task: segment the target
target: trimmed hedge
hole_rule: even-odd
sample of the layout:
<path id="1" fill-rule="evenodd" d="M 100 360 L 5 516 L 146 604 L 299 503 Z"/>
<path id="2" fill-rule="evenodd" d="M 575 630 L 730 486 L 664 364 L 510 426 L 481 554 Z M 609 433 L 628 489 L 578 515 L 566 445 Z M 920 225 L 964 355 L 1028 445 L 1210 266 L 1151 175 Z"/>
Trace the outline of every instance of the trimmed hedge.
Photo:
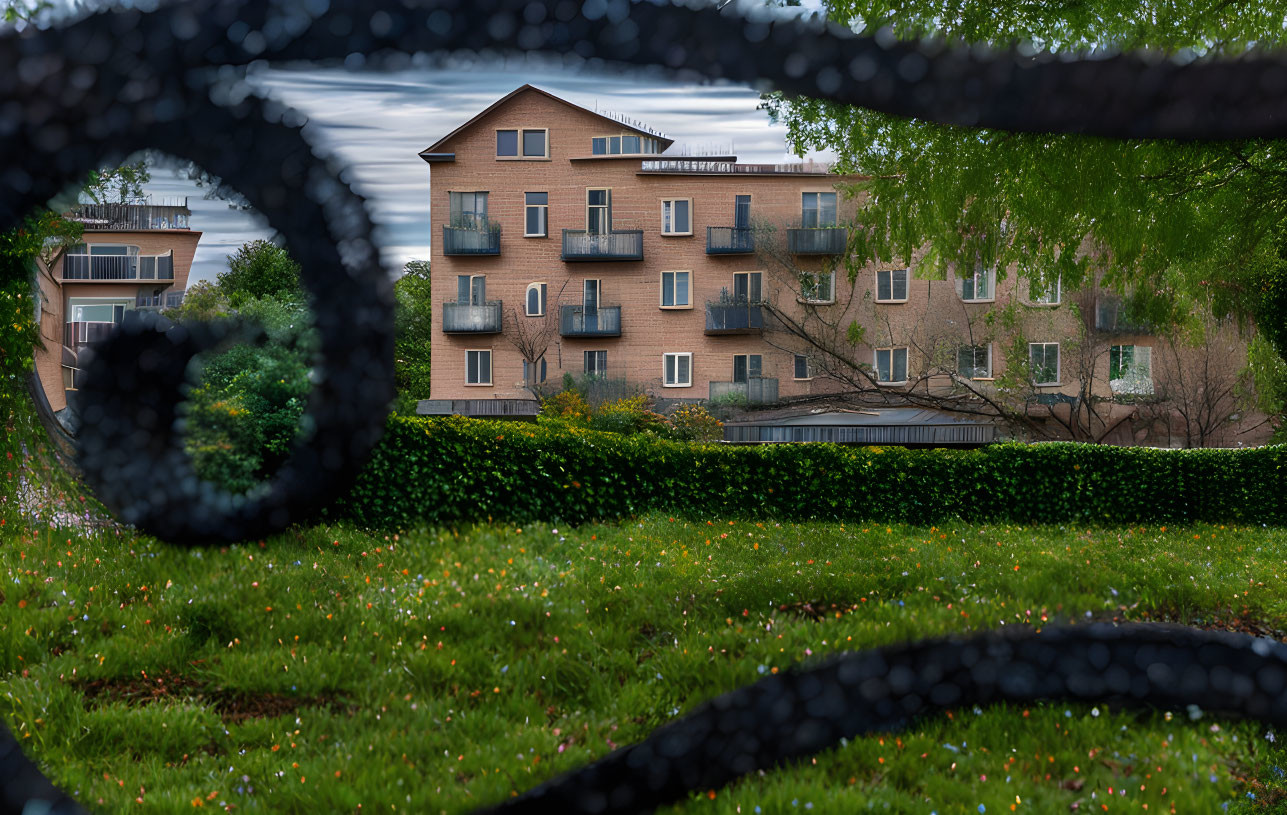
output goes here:
<path id="1" fill-rule="evenodd" d="M 857 519 L 924 524 L 955 518 L 977 522 L 1065 523 L 1220 522 L 1283 524 L 1287 521 L 1287 446 L 1240 450 L 1164 450 L 1061 443 L 1035 445 L 1003 444 L 972 450 L 922 450 L 807 444 L 742 447 L 675 443 L 592 431 L 474 420 L 393 417 L 371 461 L 337 512 L 364 526 L 388 529 L 484 520 L 582 522 L 659 511 L 693 517 L 749 517 L 780 520 Z"/>

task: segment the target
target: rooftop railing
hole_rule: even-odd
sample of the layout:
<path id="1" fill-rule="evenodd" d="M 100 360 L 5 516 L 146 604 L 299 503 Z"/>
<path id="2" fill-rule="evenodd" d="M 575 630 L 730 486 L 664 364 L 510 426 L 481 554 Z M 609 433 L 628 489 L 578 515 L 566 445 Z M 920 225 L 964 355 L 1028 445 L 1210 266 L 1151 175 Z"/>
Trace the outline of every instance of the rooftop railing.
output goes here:
<path id="1" fill-rule="evenodd" d="M 66 218 L 82 223 L 87 230 L 101 230 L 137 231 L 161 229 L 189 229 L 190 213 L 185 197 L 172 203 L 156 204 L 103 203 L 78 205 L 67 212 Z"/>

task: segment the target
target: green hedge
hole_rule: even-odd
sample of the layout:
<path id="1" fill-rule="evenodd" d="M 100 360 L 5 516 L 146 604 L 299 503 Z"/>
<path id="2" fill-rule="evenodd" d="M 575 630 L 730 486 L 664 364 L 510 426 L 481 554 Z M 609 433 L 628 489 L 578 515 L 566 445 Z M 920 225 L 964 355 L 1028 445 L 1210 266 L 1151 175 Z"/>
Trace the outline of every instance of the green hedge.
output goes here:
<path id="1" fill-rule="evenodd" d="M 751 517 L 765 519 L 861 519 L 928 524 L 956 517 L 976 522 L 1117 523 L 1197 521 L 1284 524 L 1287 520 L 1287 447 L 1178 451 L 1062 443 L 1035 445 L 1004 444 L 973 450 L 920 450 L 804 444 L 743 447 L 675 443 L 591 431 L 462 419 L 429 420 L 394 416 L 371 461 L 338 511 L 361 525 L 385 529 L 481 520 L 585 522 L 659 510 L 691 517 Z"/>

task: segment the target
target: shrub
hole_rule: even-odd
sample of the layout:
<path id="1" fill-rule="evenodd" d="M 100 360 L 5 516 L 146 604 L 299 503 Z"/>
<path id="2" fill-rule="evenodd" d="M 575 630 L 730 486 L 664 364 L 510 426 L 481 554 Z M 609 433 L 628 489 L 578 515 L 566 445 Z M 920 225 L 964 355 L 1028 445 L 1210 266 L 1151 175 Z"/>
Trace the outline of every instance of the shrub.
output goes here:
<path id="1" fill-rule="evenodd" d="M 975 450 L 862 448 L 823 444 L 740 446 L 678 444 L 640 434 L 625 436 L 588 430 L 459 419 L 433 420 L 395 417 L 351 493 L 333 510 L 369 527 L 392 528 L 483 520 L 585 522 L 660 510 L 689 517 L 731 516 L 795 520 L 866 519 L 926 524 L 957 518 L 972 522 L 1059 523 L 1180 523 L 1197 521 L 1283 524 L 1287 519 L 1287 447 L 1240 450 L 1163 450 L 1060 443 L 1039 445 L 999 444 Z"/>
<path id="2" fill-rule="evenodd" d="M 602 405 L 593 413 L 589 425 L 594 429 L 602 431 L 629 434 L 643 431 L 650 424 L 656 424 L 657 415 L 648 409 L 646 396 L 639 395 L 620 399 Z"/>
<path id="3" fill-rule="evenodd" d="M 581 394 L 573 389 L 566 389 L 547 398 L 542 402 L 542 414 L 550 417 L 584 423 L 589 421 L 591 412 L 590 407 Z"/>
<path id="4" fill-rule="evenodd" d="M 685 441 L 707 442 L 723 440 L 723 423 L 702 406 L 694 404 L 681 406 L 672 413 L 673 436 L 676 440 Z"/>

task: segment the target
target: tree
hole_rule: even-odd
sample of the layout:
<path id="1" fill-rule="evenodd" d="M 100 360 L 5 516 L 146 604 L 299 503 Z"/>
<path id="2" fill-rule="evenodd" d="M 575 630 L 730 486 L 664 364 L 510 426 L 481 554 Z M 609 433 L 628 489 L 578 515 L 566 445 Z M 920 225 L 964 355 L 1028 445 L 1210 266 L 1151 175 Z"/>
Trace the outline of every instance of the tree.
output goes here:
<path id="1" fill-rule="evenodd" d="M 403 276 L 394 282 L 395 302 L 395 384 L 398 395 L 398 410 L 413 414 L 415 401 L 428 398 L 430 393 L 430 374 L 433 309 L 429 260 L 412 260 L 405 263 Z"/>
<path id="2" fill-rule="evenodd" d="M 134 163 L 92 171 L 83 189 L 84 194 L 94 203 L 137 203 L 146 197 L 142 186 L 152 179 L 146 160 L 139 160 Z"/>
<path id="3" fill-rule="evenodd" d="M 237 309 L 248 300 L 269 297 L 284 297 L 302 300 L 303 294 L 299 277 L 300 268 L 285 249 L 266 240 L 259 239 L 245 244 L 233 255 L 228 258 L 228 270 L 217 275 L 217 286 L 229 300 L 231 307 Z"/>
<path id="4" fill-rule="evenodd" d="M 0 6 L 0 18 L 4 23 L 11 24 L 19 22 L 31 23 L 43 12 L 54 8 L 54 3 L 49 0 L 5 0 Z"/>
<path id="5" fill-rule="evenodd" d="M 511 306 L 503 316 L 504 326 L 503 336 L 518 350 L 524 361 L 525 373 L 525 385 L 535 398 L 541 395 L 543 379 L 538 372 L 550 344 L 558 334 L 558 321 L 559 307 L 567 282 L 566 280 L 551 302 L 548 298 L 548 292 L 542 295 L 548 301 L 543 304 L 543 313 L 539 316 L 527 316 L 526 303 L 522 316 L 516 307 Z"/>
<path id="6" fill-rule="evenodd" d="M 763 103 L 773 117 L 786 123 L 794 150 L 829 149 L 837 155 L 836 171 L 866 175 L 851 191 L 865 195 L 854 242 L 856 264 L 909 257 L 925 247 L 916 275 L 938 280 L 983 264 L 1030 278 L 1061 276 L 1068 291 L 1094 283 L 1151 298 L 1150 313 L 1180 325 L 1192 325 L 1201 306 L 1264 326 L 1282 323 L 1287 315 L 1280 299 L 1265 295 L 1263 272 L 1281 262 L 1287 211 L 1287 153 L 1282 142 L 1267 140 L 1211 143 L 1111 140 L 1059 134 L 1022 134 L 948 127 L 815 100 L 768 95 Z M 950 41 L 1008 46 L 1017 42 L 1052 51 L 1150 48 L 1164 52 L 1233 57 L 1249 48 L 1283 44 L 1282 5 L 1186 4 L 1119 0 L 1092 0 L 1071 4 L 1032 4 L 1022 0 L 902 3 L 831 0 L 826 7 L 830 20 L 865 30 L 886 29 L 899 38 L 941 37 Z M 1282 340 L 1272 341 L 1280 355 L 1287 353 Z"/>

